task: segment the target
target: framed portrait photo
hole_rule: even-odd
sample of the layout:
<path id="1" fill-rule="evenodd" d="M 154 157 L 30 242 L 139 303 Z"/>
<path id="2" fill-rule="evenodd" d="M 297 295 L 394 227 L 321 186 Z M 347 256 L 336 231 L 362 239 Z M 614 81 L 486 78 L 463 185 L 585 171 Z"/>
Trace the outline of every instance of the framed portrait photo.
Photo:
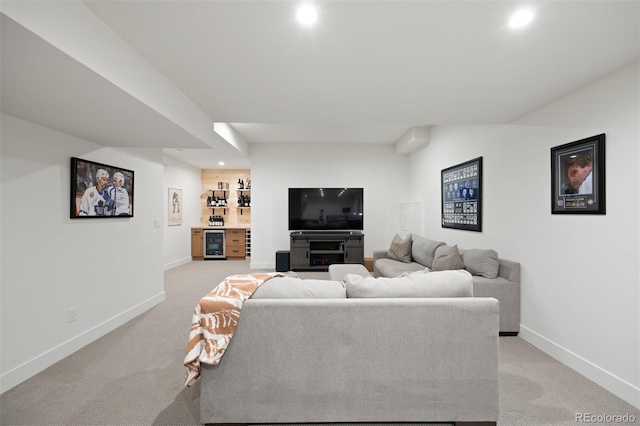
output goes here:
<path id="1" fill-rule="evenodd" d="M 71 157 L 70 206 L 70 219 L 87 219 L 125 217 L 133 217 L 134 207 L 134 172 L 121 167 L 108 165 L 78 158 Z"/>
<path id="2" fill-rule="evenodd" d="M 605 133 L 551 148 L 551 214 L 606 214 L 605 173 Z"/>
<path id="3" fill-rule="evenodd" d="M 176 188 L 168 188 L 168 226 L 180 226 L 182 223 L 182 189 Z"/>
<path id="4" fill-rule="evenodd" d="M 441 224 L 443 228 L 450 228 L 482 232 L 482 156 L 475 159 L 441 170 Z"/>

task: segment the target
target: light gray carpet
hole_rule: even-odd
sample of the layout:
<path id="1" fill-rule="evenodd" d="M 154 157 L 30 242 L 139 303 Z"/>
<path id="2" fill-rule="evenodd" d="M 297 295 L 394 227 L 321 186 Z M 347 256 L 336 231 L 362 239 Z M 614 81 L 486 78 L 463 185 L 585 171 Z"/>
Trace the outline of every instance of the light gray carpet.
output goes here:
<path id="1" fill-rule="evenodd" d="M 189 389 L 184 387 L 185 370 L 182 366 L 193 308 L 199 299 L 227 276 L 236 273 L 250 273 L 248 261 L 199 261 L 177 267 L 165 273 L 166 301 L 0 396 L 0 425 L 199 425 L 199 382 Z M 633 414 L 640 425 L 640 411 L 517 337 L 500 337 L 500 426 L 576 425 L 575 413 L 610 414 Z M 301 278 L 328 278 L 328 274 L 321 272 L 301 272 Z"/>

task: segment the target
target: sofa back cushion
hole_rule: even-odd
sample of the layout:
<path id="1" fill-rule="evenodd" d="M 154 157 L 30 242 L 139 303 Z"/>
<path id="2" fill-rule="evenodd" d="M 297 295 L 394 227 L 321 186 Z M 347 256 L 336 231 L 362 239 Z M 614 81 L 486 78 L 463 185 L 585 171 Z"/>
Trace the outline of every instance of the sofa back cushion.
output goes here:
<path id="1" fill-rule="evenodd" d="M 452 271 L 431 272 L 420 274 L 411 274 L 403 277 L 389 278 L 381 277 L 377 278 L 371 277 L 363 277 L 359 275 L 351 274 L 346 275 L 344 281 L 348 298 L 394 298 L 417 297 L 473 297 L 473 280 L 471 274 L 464 270 L 454 270 Z"/>
<path id="2" fill-rule="evenodd" d="M 452 249 L 454 247 L 444 244 L 442 245 L 437 247 L 435 251 L 434 258 L 437 258 L 442 256 Z M 462 256 L 462 253 L 466 250 L 462 249 L 458 249 L 458 251 Z"/>
<path id="3" fill-rule="evenodd" d="M 304 279 L 289 277 L 274 277 L 265 282 L 256 290 L 252 296 L 253 299 L 305 299 L 328 298 L 346 298 L 346 290 L 342 282 L 337 281 L 310 279 Z"/>
<path id="4" fill-rule="evenodd" d="M 406 272 L 411 272 L 425 270 L 425 266 L 416 262 L 409 263 L 405 263 L 386 258 L 382 258 L 375 261 L 374 268 L 374 276 L 393 277 L 397 277 Z"/>
<path id="5" fill-rule="evenodd" d="M 432 268 L 433 261 L 435 256 L 436 249 L 446 244 L 444 242 L 436 241 L 425 238 L 418 235 L 412 235 L 413 239 L 411 253 L 413 260 L 427 267 Z"/>

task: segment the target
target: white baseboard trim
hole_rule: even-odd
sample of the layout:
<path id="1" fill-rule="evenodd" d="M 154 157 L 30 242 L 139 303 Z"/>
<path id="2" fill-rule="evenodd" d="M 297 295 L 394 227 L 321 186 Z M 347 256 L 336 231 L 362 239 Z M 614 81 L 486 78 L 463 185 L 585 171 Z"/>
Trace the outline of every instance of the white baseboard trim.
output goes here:
<path id="1" fill-rule="evenodd" d="M 164 265 L 164 271 L 166 271 L 174 268 L 191 262 L 192 261 L 192 257 L 190 256 L 176 261 L 170 262 Z"/>
<path id="2" fill-rule="evenodd" d="M 266 269 L 275 271 L 275 262 L 252 262 L 254 261 L 250 262 L 250 269 L 253 270 L 255 269 L 262 270 Z"/>
<path id="3" fill-rule="evenodd" d="M 110 332 L 165 300 L 165 293 L 164 291 L 117 315 L 65 342 L 55 347 L 11 370 L 5 373 L 0 376 L 0 393 L 3 393 L 14 387 L 85 346 Z"/>
<path id="4" fill-rule="evenodd" d="M 640 388 L 637 387 L 617 377 L 578 355 L 533 331 L 524 326 L 520 325 L 519 337 L 541 350 L 555 359 L 579 373 L 640 410 Z"/>

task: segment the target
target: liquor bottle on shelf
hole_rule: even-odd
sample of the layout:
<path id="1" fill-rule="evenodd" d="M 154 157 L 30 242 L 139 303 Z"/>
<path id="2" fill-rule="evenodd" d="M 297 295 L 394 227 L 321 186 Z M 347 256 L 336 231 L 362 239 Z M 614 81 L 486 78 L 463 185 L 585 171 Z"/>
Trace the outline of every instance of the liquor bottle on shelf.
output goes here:
<path id="1" fill-rule="evenodd" d="M 251 189 L 251 181 L 249 178 L 247 181 L 247 189 Z"/>
<path id="2" fill-rule="evenodd" d="M 214 215 L 209 217 L 209 226 L 224 226 L 224 217 L 219 215 Z"/>

